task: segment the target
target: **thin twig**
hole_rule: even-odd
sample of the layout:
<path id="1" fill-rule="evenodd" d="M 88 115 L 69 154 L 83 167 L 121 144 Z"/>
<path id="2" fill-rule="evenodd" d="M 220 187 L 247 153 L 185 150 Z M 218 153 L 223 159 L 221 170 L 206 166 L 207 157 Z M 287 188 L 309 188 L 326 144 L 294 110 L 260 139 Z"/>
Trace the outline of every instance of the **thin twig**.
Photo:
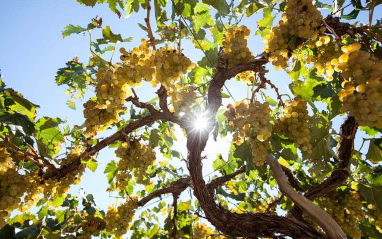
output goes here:
<path id="1" fill-rule="evenodd" d="M 151 7 L 149 1 L 150 0 L 145 0 L 146 5 L 147 9 L 147 17 L 144 19 L 146 23 L 148 30 L 150 38 L 150 41 L 154 50 L 156 50 L 155 39 L 153 35 L 150 23 L 150 15 Z"/>
<path id="2" fill-rule="evenodd" d="M 322 20 L 323 23 L 326 27 L 335 37 L 337 41 L 340 41 L 340 38 L 339 37 L 333 28 L 329 26 L 325 20 Z"/>
<path id="3" fill-rule="evenodd" d="M 380 42 L 382 43 L 382 38 L 377 35 L 373 32 L 367 29 L 363 29 L 363 31 L 369 34 L 379 41 Z"/>

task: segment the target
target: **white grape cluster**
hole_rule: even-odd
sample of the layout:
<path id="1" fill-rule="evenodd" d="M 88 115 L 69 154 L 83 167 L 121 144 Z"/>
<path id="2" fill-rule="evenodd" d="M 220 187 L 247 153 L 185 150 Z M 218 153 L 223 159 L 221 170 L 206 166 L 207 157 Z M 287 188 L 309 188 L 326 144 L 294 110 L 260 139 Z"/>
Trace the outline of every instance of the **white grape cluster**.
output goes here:
<path id="1" fill-rule="evenodd" d="M 344 231 L 349 235 L 354 238 L 361 238 L 361 232 L 358 227 L 358 221 L 362 221 L 365 220 L 365 214 L 362 208 L 362 201 L 358 193 L 359 192 L 351 192 L 344 197 L 341 197 L 338 192 L 337 192 L 326 195 L 328 196 L 321 198 L 317 200 L 320 207 L 324 209 L 328 214 L 332 216 Z"/>
<path id="2" fill-rule="evenodd" d="M 339 97 L 343 104 L 342 111 L 345 112 L 349 111 L 349 114 L 355 118 L 361 126 L 367 126 L 382 129 L 382 61 L 370 55 L 370 53 L 360 50 L 361 46 L 357 41 L 356 43 L 342 47 L 343 54 L 338 58 L 335 58 L 331 61 L 336 71 L 340 72 L 340 76 L 345 80 L 342 85 L 344 89 L 340 93 Z"/>
<path id="3" fill-rule="evenodd" d="M 313 50 L 314 54 L 308 57 L 308 63 L 313 62 L 317 70 L 317 76 L 324 76 L 327 81 L 332 81 L 334 72 L 335 72 L 334 67 L 331 63 L 332 59 L 341 56 L 340 48 L 336 41 L 330 36 L 324 35 L 320 35 L 316 40 L 312 40 L 309 42 L 310 46 L 309 47 Z"/>
<path id="4" fill-rule="evenodd" d="M 238 77 L 242 83 L 249 85 L 254 85 L 256 82 L 255 72 L 251 71 L 244 71 L 246 72 L 242 72 L 238 74 Z"/>
<path id="5" fill-rule="evenodd" d="M 119 50 L 123 54 L 120 59 L 124 62 L 124 66 L 127 65 L 137 71 L 137 75 L 142 78 L 151 83 L 154 87 L 160 83 L 168 89 L 176 82 L 178 81 L 180 77 L 190 71 L 195 65 L 191 60 L 178 51 L 174 50 L 170 47 L 162 47 L 157 50 L 149 50 L 149 43 L 144 39 L 141 40 L 142 44 L 138 48 L 134 48 L 131 52 L 127 52 L 123 47 Z"/>
<path id="6" fill-rule="evenodd" d="M 275 132 L 280 135 L 283 135 L 290 139 L 294 142 L 295 147 L 300 148 L 304 152 L 311 154 L 312 152 L 312 146 L 310 143 L 311 135 L 310 137 L 309 122 L 310 118 L 308 114 L 307 106 L 307 102 L 298 97 L 296 97 L 293 101 L 289 101 L 289 100 L 285 102 L 287 106 L 284 109 L 283 115 L 276 121 L 275 128 Z"/>
<path id="7" fill-rule="evenodd" d="M 109 207 L 109 209 L 105 217 L 106 227 L 106 231 L 110 233 L 114 236 L 118 238 L 125 234 L 129 229 L 131 225 L 131 221 L 132 221 L 136 210 L 138 206 L 137 202 L 138 202 L 137 198 L 133 196 L 125 202 L 125 203 L 121 204 L 116 208 L 113 206 Z"/>
<path id="8" fill-rule="evenodd" d="M 382 211 L 378 210 L 377 209 L 375 205 L 371 204 L 370 203 L 367 207 L 368 211 L 367 215 L 370 223 L 375 226 L 377 230 L 381 233 L 382 233 Z"/>
<path id="9" fill-rule="evenodd" d="M 51 178 L 45 181 L 43 186 L 44 188 L 44 198 L 51 199 L 52 199 L 57 196 L 61 197 L 66 196 L 66 194 L 70 188 L 71 185 L 77 185 L 81 180 L 82 175 L 85 170 L 85 169 L 84 165 L 80 165 L 76 170 L 73 170 L 65 175 L 65 176 L 59 179 Z M 67 157 L 64 162 L 61 163 L 61 165 L 69 164 L 73 162 L 79 158 L 81 154 L 81 150 L 79 148 L 75 148 L 77 149 L 72 150 Z"/>
<path id="10" fill-rule="evenodd" d="M 247 63 L 255 59 L 254 57 L 249 49 L 247 45 L 247 39 L 250 33 L 250 29 L 243 25 L 239 27 L 236 26 L 232 28 L 227 29 L 225 36 L 225 40 L 222 43 L 224 50 L 223 58 L 228 61 L 228 67 L 233 67 L 237 65 Z"/>
<path id="11" fill-rule="evenodd" d="M 196 101 L 196 100 L 198 96 L 196 92 L 197 87 L 191 87 L 193 86 L 175 84 L 175 85 L 170 88 L 167 92 L 167 93 L 170 97 L 170 101 L 172 106 L 173 106 L 173 110 L 172 110 L 175 114 L 179 115 L 179 113 L 183 113 L 188 114 L 192 111 L 192 107 Z"/>
<path id="12" fill-rule="evenodd" d="M 24 194 L 27 190 L 29 185 L 25 176 L 20 174 L 16 171 L 15 167 L 9 167 L 8 170 L 0 172 L 0 229 L 5 225 L 5 219 L 9 217 L 12 211 L 18 208 L 23 204 L 21 199 Z"/>
<path id="13" fill-rule="evenodd" d="M 272 132 L 272 128 L 269 103 L 268 102 L 262 103 L 258 101 L 252 102 L 254 103 L 247 104 L 243 102 L 236 102 L 234 106 L 230 104 L 228 106 L 228 110 L 224 113 L 231 127 L 231 130 L 236 132 L 233 135 L 233 143 L 240 145 L 245 139 L 249 140 L 252 149 L 252 153 L 254 158 L 254 163 L 259 166 L 264 164 L 268 148 L 269 148 L 269 139 Z"/>
<path id="14" fill-rule="evenodd" d="M 291 54 L 289 45 L 291 40 L 296 41 L 301 40 L 315 39 L 319 35 L 320 31 L 324 31 L 325 28 L 319 29 L 322 19 L 322 15 L 312 3 L 312 0 L 289 0 L 286 5 L 286 11 L 283 15 L 277 26 L 272 29 L 271 33 L 264 38 L 265 44 L 265 51 L 270 54 L 268 59 L 277 69 L 284 68 L 288 66 L 287 62 Z"/>
<path id="15" fill-rule="evenodd" d="M 150 165 L 154 164 L 156 158 L 155 151 L 149 146 L 145 145 L 134 139 L 134 140 L 127 142 L 122 143 L 122 145 L 115 151 L 116 155 L 120 159 L 117 165 L 118 169 L 118 173 L 116 177 L 117 183 L 117 190 L 122 191 L 124 190 L 131 178 L 131 174 L 130 173 L 134 171 L 134 174 L 137 179 L 137 183 L 145 183 L 144 177 L 147 169 Z"/>

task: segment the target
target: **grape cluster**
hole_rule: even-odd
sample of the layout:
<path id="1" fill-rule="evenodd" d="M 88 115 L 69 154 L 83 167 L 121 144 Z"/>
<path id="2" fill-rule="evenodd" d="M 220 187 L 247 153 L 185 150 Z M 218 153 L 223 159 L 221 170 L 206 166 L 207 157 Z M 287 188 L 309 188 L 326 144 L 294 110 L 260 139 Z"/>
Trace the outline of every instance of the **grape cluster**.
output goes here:
<path id="1" fill-rule="evenodd" d="M 340 92 L 339 98 L 343 103 L 342 111 L 345 112 L 349 111 L 349 114 L 355 118 L 361 126 L 367 126 L 382 129 L 382 65 L 382 61 L 377 59 L 370 55 L 370 53 L 360 50 L 361 46 L 358 42 L 345 46 L 341 49 L 344 53 L 338 58 L 333 59 L 332 62 L 336 71 L 340 72 L 340 76 L 344 79 L 343 86 L 344 89 Z"/>
<path id="2" fill-rule="evenodd" d="M 106 231 L 112 234 L 116 237 L 120 237 L 126 233 L 129 229 L 131 225 L 131 221 L 132 221 L 136 210 L 138 206 L 137 202 L 138 202 L 137 198 L 133 196 L 123 204 L 122 203 L 116 208 L 113 206 L 109 207 L 109 209 L 105 217 L 106 227 Z"/>
<path id="3" fill-rule="evenodd" d="M 5 225 L 5 218 L 9 217 L 12 211 L 20 207 L 22 204 L 21 198 L 27 190 L 29 185 L 25 176 L 20 174 L 16 170 L 14 166 L 5 171 L 0 171 L 0 229 Z"/>
<path id="4" fill-rule="evenodd" d="M 247 63 L 255 59 L 252 53 L 247 46 L 247 39 L 250 33 L 250 29 L 245 26 L 241 26 L 239 27 L 235 26 L 235 27 L 227 29 L 225 36 L 225 39 L 222 43 L 224 50 L 223 58 L 228 62 L 228 67 L 232 67 L 241 64 Z"/>
<path id="5" fill-rule="evenodd" d="M 331 36 L 322 35 L 318 39 L 310 41 L 310 48 L 313 49 L 314 54 L 309 57 L 308 63 L 313 62 L 317 70 L 317 75 L 324 76 L 327 81 L 332 81 L 334 72 L 335 72 L 334 67 L 331 63 L 332 59 L 339 57 L 341 55 L 340 50 L 338 45 Z"/>
<path id="6" fill-rule="evenodd" d="M 368 214 L 369 222 L 373 225 L 374 225 L 379 232 L 382 233 L 382 212 L 377 210 L 378 209 L 374 206 L 376 205 L 369 204 L 367 208 L 368 208 Z"/>
<path id="7" fill-rule="evenodd" d="M 290 56 L 290 49 L 289 45 L 291 40 L 295 41 L 295 44 L 300 40 L 316 39 L 320 32 L 320 30 L 324 32 L 324 28 L 319 29 L 322 20 L 322 16 L 315 6 L 312 4 L 312 0 L 289 0 L 286 5 L 286 11 L 283 15 L 277 26 L 272 29 L 271 33 L 264 38 L 265 44 L 265 51 L 270 54 L 268 59 L 277 69 L 284 68 L 288 66 L 287 62 Z"/>
<path id="8" fill-rule="evenodd" d="M 0 173 L 7 171 L 9 168 L 13 168 L 14 166 L 12 162 L 12 159 L 9 154 L 4 145 L 0 145 Z"/>
<path id="9" fill-rule="evenodd" d="M 76 169 L 78 170 L 73 170 L 65 175 L 65 176 L 59 179 L 51 178 L 45 181 L 44 188 L 44 198 L 48 198 L 51 199 L 57 196 L 61 197 L 66 196 L 67 191 L 69 190 L 71 185 L 75 185 L 79 183 L 81 181 L 81 177 L 84 171 L 85 171 L 85 166 L 81 165 Z M 81 153 L 80 148 L 75 148 L 77 149 L 72 150 L 65 160 L 65 161 L 62 162 L 62 165 L 67 165 L 72 163 L 80 157 Z"/>
<path id="10" fill-rule="evenodd" d="M 193 237 L 191 238 L 198 239 L 203 239 L 208 238 L 209 235 L 212 234 L 212 229 L 208 227 L 205 223 L 195 223 L 193 227 Z"/>
<path id="11" fill-rule="evenodd" d="M 145 183 L 144 177 L 148 166 L 152 165 L 155 161 L 155 152 L 152 148 L 141 143 L 137 140 L 133 140 L 131 141 L 122 143 L 122 144 L 115 152 L 117 157 L 121 158 L 120 159 L 117 165 L 118 169 L 117 180 L 117 190 L 121 191 L 124 190 L 128 183 L 131 178 L 130 172 L 134 171 L 138 183 Z"/>
<path id="12" fill-rule="evenodd" d="M 329 194 L 325 197 L 318 199 L 318 203 L 321 208 L 325 209 L 327 213 L 333 217 L 334 219 L 346 233 L 352 237 L 357 238 L 361 238 L 361 232 L 358 228 L 358 221 L 362 221 L 365 220 L 365 215 L 362 209 L 362 200 L 357 192 L 352 192 L 344 197 L 341 197 L 338 192 Z"/>
<path id="13" fill-rule="evenodd" d="M 269 104 L 268 102 L 262 103 L 258 101 L 252 102 L 254 103 L 247 104 L 243 102 L 236 102 L 235 106 L 228 104 L 228 110 L 224 113 L 227 119 L 232 131 L 236 131 L 233 135 L 233 143 L 240 145 L 245 139 L 249 140 L 252 149 L 252 153 L 254 158 L 254 163 L 259 166 L 264 164 L 265 159 L 269 145 L 269 139 L 271 135 L 272 128 Z"/>
<path id="14" fill-rule="evenodd" d="M 304 154 L 305 151 L 309 154 L 313 153 L 312 152 L 312 146 L 310 142 L 311 137 L 308 123 L 310 118 L 308 114 L 307 106 L 307 102 L 303 100 L 297 97 L 292 101 L 286 101 L 286 105 L 287 105 L 284 109 L 283 115 L 276 121 L 275 128 L 276 134 L 283 135 L 295 142 L 294 143 L 295 147 L 300 148 Z"/>
<path id="15" fill-rule="evenodd" d="M 98 103 L 92 100 L 88 100 L 84 105 L 84 117 L 86 118 L 85 123 L 86 129 L 84 132 L 84 136 L 87 138 L 91 138 L 97 134 L 97 131 L 101 131 L 106 129 L 110 124 L 115 123 L 118 121 L 118 116 L 119 110 L 117 110 L 113 112 L 109 112 L 105 109 L 101 109 L 98 104 Z M 91 140 L 89 140 L 89 143 L 91 143 Z"/>
<path id="16" fill-rule="evenodd" d="M 80 226 L 82 229 L 82 230 L 81 234 L 77 235 L 76 239 L 77 238 L 82 239 L 91 239 L 93 235 L 94 236 L 98 236 L 101 230 L 105 229 L 105 222 L 103 218 L 101 216 L 97 215 L 87 215 L 81 222 Z"/>
<path id="17" fill-rule="evenodd" d="M 136 85 L 138 86 L 143 77 L 147 81 L 152 81 L 153 77 L 155 73 L 155 57 L 150 49 L 149 50 L 150 44 L 143 38 L 139 47 L 135 47 L 131 52 L 127 52 L 125 48 L 121 48 L 120 51 L 122 54 L 120 58 L 124 63 L 123 68 L 128 68 L 132 69 L 127 72 L 126 78 L 132 79 L 127 83 L 131 86 Z M 131 75 L 134 71 L 138 72 L 134 75 Z"/>
<path id="18" fill-rule="evenodd" d="M 195 64 L 191 62 L 191 60 L 182 54 L 177 51 L 172 49 L 170 46 L 166 48 L 161 48 L 157 51 L 153 51 L 153 55 L 155 56 L 155 79 L 151 82 L 153 86 L 156 86 L 159 82 L 168 89 L 176 82 L 180 79 L 181 76 L 188 72 L 195 67 Z"/>
<path id="19" fill-rule="evenodd" d="M 252 85 L 256 83 L 256 81 L 255 72 L 251 71 L 244 71 L 246 72 L 242 72 L 238 74 L 238 76 L 241 82 L 248 85 Z"/>
<path id="20" fill-rule="evenodd" d="M 191 112 L 192 112 L 192 106 L 195 102 L 197 98 L 196 87 L 194 87 L 186 85 L 180 85 L 176 84 L 170 88 L 167 92 L 167 93 L 170 97 L 170 101 L 173 107 L 173 111 L 176 115 L 182 112 L 187 114 Z"/>

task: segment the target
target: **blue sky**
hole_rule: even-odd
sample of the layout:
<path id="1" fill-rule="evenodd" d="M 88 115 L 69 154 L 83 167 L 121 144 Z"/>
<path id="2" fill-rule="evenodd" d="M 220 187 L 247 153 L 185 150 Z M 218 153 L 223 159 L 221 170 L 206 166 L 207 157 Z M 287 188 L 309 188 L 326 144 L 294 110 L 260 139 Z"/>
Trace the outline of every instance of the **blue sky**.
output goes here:
<path id="1" fill-rule="evenodd" d="M 90 55 L 89 48 L 89 39 L 87 35 L 78 34 L 62 39 L 61 31 L 69 24 L 85 26 L 97 15 L 103 18 L 103 26 L 110 25 L 113 33 L 121 33 L 123 38 L 134 36 L 134 41 L 120 46 L 131 48 L 138 45 L 141 39 L 146 34 L 138 27 L 137 22 L 144 24 L 145 12 L 141 12 L 126 19 L 122 16 L 121 20 L 108 9 L 106 5 L 98 5 L 93 8 L 82 6 L 74 0 L 59 1 L 43 0 L 36 1 L 24 0 L 11 1 L 1 0 L 0 5 L 1 12 L 0 17 L 1 36 L 0 41 L 0 67 L 4 82 L 10 87 L 21 93 L 28 99 L 41 107 L 38 111 L 38 117 L 47 116 L 65 118 L 70 125 L 78 124 L 80 125 L 84 122 L 81 104 L 85 102 L 87 98 L 83 101 L 77 101 L 77 110 L 75 111 L 66 106 L 66 101 L 70 99 L 65 93 L 65 86 L 58 87 L 54 81 L 56 72 L 59 68 L 64 67 L 66 62 L 77 56 L 81 62 L 86 64 Z M 84 176 L 81 185 L 74 188 L 71 192 L 76 193 L 79 187 L 84 187 L 87 193 L 93 193 L 101 208 L 106 209 L 108 205 L 116 201 L 107 196 L 106 190 L 108 186 L 103 171 L 106 164 L 110 159 L 114 159 L 113 150 L 103 150 L 98 157 L 100 163 L 99 168 L 95 174 L 89 173 Z M 286 85 L 291 82 L 287 75 L 281 71 L 275 71 L 271 65 L 267 77 L 275 81 L 282 93 L 288 93 Z M 242 22 L 252 28 L 250 47 L 254 54 L 262 53 L 263 49 L 263 44 L 259 36 L 252 36 L 256 29 L 256 19 L 252 19 Z M 227 149 L 228 141 L 215 143 L 210 141 L 211 146 L 208 154 L 211 161 L 216 158 L 216 154 L 222 149 Z M 226 84 L 233 94 L 235 99 L 239 100 L 243 98 L 243 87 L 238 87 L 234 80 Z M 142 99 L 149 99 L 153 94 L 154 90 L 140 87 L 137 92 Z M 184 53 L 192 59 L 197 61 L 201 56 L 201 52 L 191 51 L 186 48 Z M 367 22 L 367 13 L 361 13 L 361 20 Z M 184 150 L 184 141 L 174 146 Z M 100 36 L 100 31 L 94 31 L 93 39 Z M 205 164 L 207 174 L 211 169 L 211 165 Z M 375 10 L 376 17 L 381 8 Z M 337 120 L 336 125 L 340 124 L 341 120 Z M 358 138 L 365 137 L 361 133 Z M 228 150 L 223 150 L 225 156 Z M 273 90 L 269 93 L 274 96 Z M 115 57 L 119 57 L 118 51 Z M 86 96 L 94 96 L 90 94 Z"/>

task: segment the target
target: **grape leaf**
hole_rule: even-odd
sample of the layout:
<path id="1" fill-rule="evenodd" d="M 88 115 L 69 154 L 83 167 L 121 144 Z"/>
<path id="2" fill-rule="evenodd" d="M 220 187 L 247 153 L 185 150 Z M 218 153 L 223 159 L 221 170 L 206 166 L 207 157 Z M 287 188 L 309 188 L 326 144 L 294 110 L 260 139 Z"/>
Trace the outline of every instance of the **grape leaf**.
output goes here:
<path id="1" fill-rule="evenodd" d="M 98 164 L 97 162 L 90 160 L 86 162 L 86 166 L 93 172 L 95 172 L 97 168 Z"/>
<path id="2" fill-rule="evenodd" d="M 207 4 L 215 8 L 220 14 L 225 15 L 229 14 L 230 13 L 230 9 L 228 3 L 227 4 L 226 0 L 203 0 L 203 3 Z"/>
<path id="3" fill-rule="evenodd" d="M 8 129 L 13 135 L 18 136 L 30 136 L 35 131 L 33 122 L 25 115 L 16 112 L 13 114 L 6 112 L 2 112 L 4 113 L 0 113 L 0 121 L 4 126 L 8 128 Z"/>
<path id="4" fill-rule="evenodd" d="M 361 182 L 358 186 L 359 190 L 361 194 L 366 200 L 368 204 L 372 204 L 376 206 L 377 210 L 380 211 L 382 210 L 382 200 L 380 200 L 382 197 L 382 186 L 374 186 L 362 183 Z"/>
<path id="5" fill-rule="evenodd" d="M 76 110 L 76 106 L 75 101 L 70 100 L 69 99 L 66 103 L 70 109 Z"/>
<path id="6" fill-rule="evenodd" d="M 110 26 L 106 26 L 102 31 L 102 34 L 103 38 L 99 39 L 97 39 L 97 43 L 101 45 L 101 44 L 105 44 L 114 43 L 123 42 L 123 40 L 121 34 L 115 34 L 111 31 Z"/>
<path id="7" fill-rule="evenodd" d="M 378 162 L 382 161 L 382 150 L 375 144 L 375 140 L 377 139 L 371 139 L 370 142 L 369 148 L 367 153 L 366 156 L 367 159 L 374 163 L 378 163 Z"/>

